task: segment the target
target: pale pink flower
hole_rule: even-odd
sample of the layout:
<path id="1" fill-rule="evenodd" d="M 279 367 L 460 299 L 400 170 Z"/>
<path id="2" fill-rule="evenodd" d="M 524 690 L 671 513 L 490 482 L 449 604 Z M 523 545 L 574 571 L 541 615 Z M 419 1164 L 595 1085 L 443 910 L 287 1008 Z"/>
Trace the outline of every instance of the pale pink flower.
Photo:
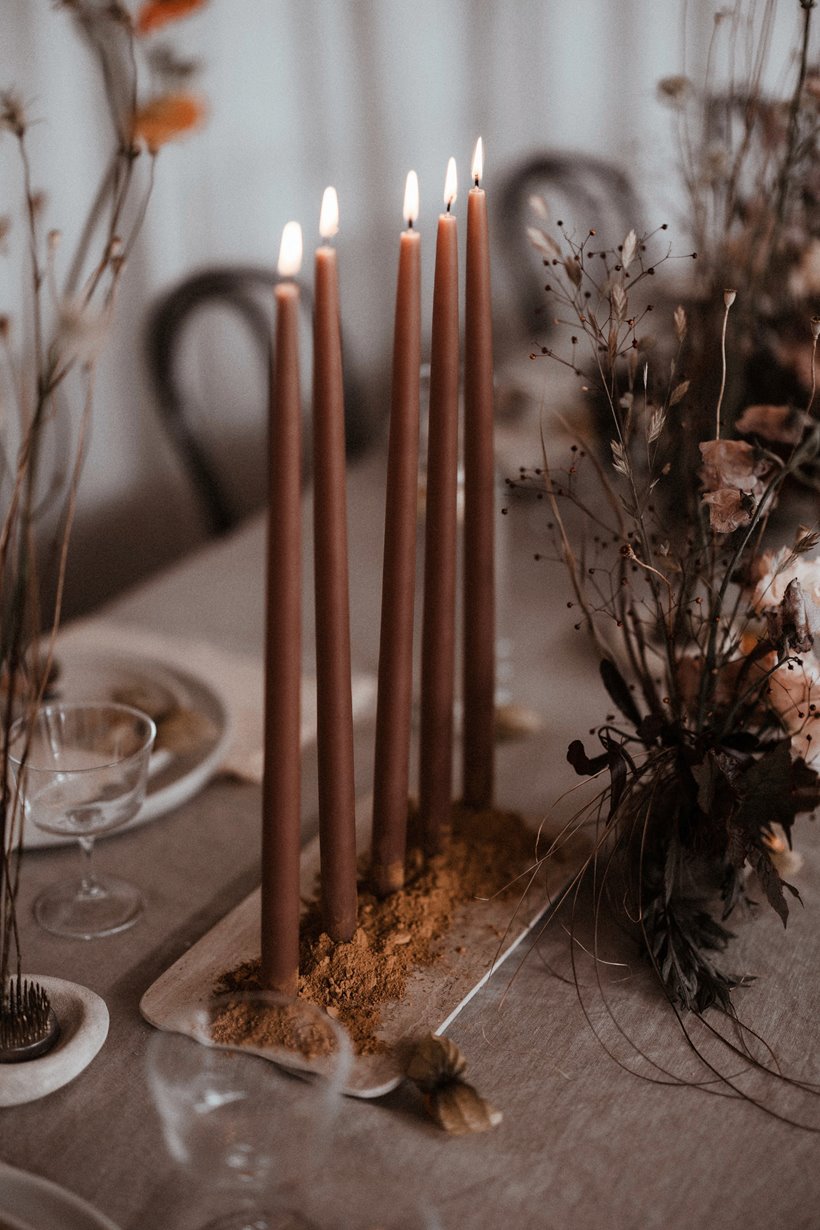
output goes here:
<path id="1" fill-rule="evenodd" d="M 769 441 L 788 444 L 798 444 L 810 419 L 805 413 L 787 405 L 779 405 L 748 405 L 734 426 L 742 434 L 755 434 Z"/>

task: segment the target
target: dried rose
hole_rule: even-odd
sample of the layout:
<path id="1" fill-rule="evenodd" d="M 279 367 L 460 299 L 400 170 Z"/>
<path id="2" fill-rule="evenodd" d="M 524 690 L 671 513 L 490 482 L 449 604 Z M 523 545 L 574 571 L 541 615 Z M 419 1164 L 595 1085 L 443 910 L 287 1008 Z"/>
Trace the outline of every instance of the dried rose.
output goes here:
<path id="1" fill-rule="evenodd" d="M 731 488 L 752 494 L 758 498 L 763 494 L 762 478 L 768 472 L 769 464 L 750 443 L 740 441 L 716 439 L 702 442 L 699 446 L 703 461 L 700 477 L 707 492 L 717 492 L 724 488 Z"/>
<path id="2" fill-rule="evenodd" d="M 761 570 L 752 597 L 752 605 L 756 611 L 761 612 L 782 602 L 790 583 L 797 581 L 805 602 L 808 626 L 813 637 L 820 638 L 820 559 L 810 559 L 802 556 L 795 558 L 787 547 L 775 552 L 770 552 L 761 557 Z"/>
<path id="3" fill-rule="evenodd" d="M 769 441 L 787 444 L 797 444 L 801 439 L 804 431 L 810 420 L 805 413 L 787 405 L 760 405 L 748 405 L 735 424 L 736 430 L 742 434 L 755 434 Z"/>
<path id="4" fill-rule="evenodd" d="M 750 524 L 755 508 L 754 502 L 750 496 L 739 490 L 727 487 L 720 490 L 704 493 L 703 502 L 709 506 L 710 524 L 713 530 L 720 533 L 730 533 L 739 528 Z"/>
<path id="5" fill-rule="evenodd" d="M 796 652 L 804 654 L 811 651 L 814 639 L 809 624 L 806 601 L 798 580 L 794 578 L 787 586 L 783 598 L 778 605 L 767 610 L 766 614 L 769 639 L 781 649 L 790 648 Z"/>

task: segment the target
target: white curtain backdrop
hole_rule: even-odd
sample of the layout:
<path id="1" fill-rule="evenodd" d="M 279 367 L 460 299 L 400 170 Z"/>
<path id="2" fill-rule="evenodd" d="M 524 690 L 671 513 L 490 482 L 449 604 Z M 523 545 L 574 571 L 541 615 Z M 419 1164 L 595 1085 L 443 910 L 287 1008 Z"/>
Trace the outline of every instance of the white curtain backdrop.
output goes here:
<path id="1" fill-rule="evenodd" d="M 472 148 L 478 133 L 484 137 L 490 209 L 494 182 L 520 158 L 547 148 L 606 156 L 631 173 L 652 221 L 674 220 L 675 199 L 669 176 L 673 155 L 669 116 L 656 101 L 656 81 L 685 67 L 695 76 L 702 68 L 716 5 L 707 0 L 375 0 L 212 0 L 198 15 L 166 30 L 178 50 L 202 59 L 210 119 L 200 134 L 160 152 L 156 190 L 142 237 L 130 266 L 99 382 L 93 442 L 83 482 L 71 602 L 88 602 L 194 543 L 200 531 L 190 498 L 156 420 L 139 343 L 145 313 L 157 294 L 197 267 L 226 262 L 274 264 L 283 223 L 294 217 L 303 223 L 308 261 L 317 232 L 320 195 L 328 182 L 338 188 L 342 221 L 338 241 L 346 342 L 381 391 L 388 369 L 396 251 L 405 173 L 414 166 L 421 182 L 426 314 L 429 320 L 435 226 L 448 156 L 458 160 L 462 214 Z M 15 85 L 41 122 L 31 132 L 36 181 L 48 191 L 47 224 L 71 235 L 94 188 L 108 139 L 99 147 L 102 108 L 89 63 L 65 12 L 54 12 L 49 0 L 4 0 L 0 9 L 0 85 Z M 262 377 L 230 372 L 238 348 L 226 332 L 224 349 L 211 331 L 191 365 L 200 384 L 219 391 L 217 434 L 226 454 L 244 419 L 262 420 Z M 19 183 L 10 137 L 0 139 L 0 215 L 18 207 Z M 19 275 L 8 258 L 0 259 L 0 310 L 19 315 Z M 787 47 L 799 6 L 781 4 L 777 37 Z M 94 541 L 93 569 L 83 568 L 83 556 Z"/>

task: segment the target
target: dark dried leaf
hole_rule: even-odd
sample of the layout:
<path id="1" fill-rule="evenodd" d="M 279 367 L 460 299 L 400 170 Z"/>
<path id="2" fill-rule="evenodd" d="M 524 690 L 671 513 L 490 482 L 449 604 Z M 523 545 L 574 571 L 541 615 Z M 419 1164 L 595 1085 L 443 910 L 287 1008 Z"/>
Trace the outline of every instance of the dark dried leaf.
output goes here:
<path id="1" fill-rule="evenodd" d="M 641 715 L 629 688 L 618 669 L 611 660 L 604 658 L 600 664 L 600 672 L 603 683 L 611 699 L 624 716 L 637 728 L 641 725 Z"/>
<path id="2" fill-rule="evenodd" d="M 658 714 L 649 714 L 642 718 L 636 729 L 639 737 L 645 744 L 650 745 L 654 744 L 662 731 L 663 725 L 663 720 Z"/>
<path id="3" fill-rule="evenodd" d="M 743 775 L 741 786 L 742 801 L 738 816 L 738 823 L 756 833 L 767 830 L 771 824 L 778 823 L 789 833 L 795 817 L 800 811 L 811 810 L 820 802 L 820 782 L 816 773 L 801 760 L 792 762 L 789 740 L 782 740 L 752 763 Z"/>
<path id="4" fill-rule="evenodd" d="M 623 748 L 616 744 L 610 744 L 607 753 L 610 772 L 610 804 L 607 821 L 611 821 L 620 803 L 626 786 L 628 757 Z"/>
<path id="5" fill-rule="evenodd" d="M 568 748 L 567 759 L 577 774 L 583 776 L 596 774 L 608 764 L 609 756 L 607 751 L 592 759 L 587 756 L 583 743 L 579 740 L 573 740 Z"/>
<path id="6" fill-rule="evenodd" d="M 783 883 L 767 852 L 759 847 L 752 847 L 748 852 L 748 859 L 763 890 L 769 903 L 781 919 L 785 928 L 787 922 L 789 910 L 783 892 Z"/>
<path id="7" fill-rule="evenodd" d="M 757 735 L 749 731 L 739 730 L 722 739 L 722 745 L 735 751 L 752 754 L 760 749 L 760 740 Z"/>
<path id="8" fill-rule="evenodd" d="M 809 767 L 804 759 L 800 757 L 791 763 L 791 796 L 795 816 L 802 813 L 812 813 L 820 804 L 820 778 L 815 770 Z M 791 826 L 793 822 L 793 816 L 787 824 L 782 818 L 780 822 L 786 833 L 787 839 L 791 847 Z"/>

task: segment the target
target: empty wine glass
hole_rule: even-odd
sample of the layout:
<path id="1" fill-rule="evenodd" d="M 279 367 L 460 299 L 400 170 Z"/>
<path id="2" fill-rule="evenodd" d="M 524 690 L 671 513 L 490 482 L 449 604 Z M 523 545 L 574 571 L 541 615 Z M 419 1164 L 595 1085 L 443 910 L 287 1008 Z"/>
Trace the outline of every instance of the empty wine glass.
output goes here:
<path id="1" fill-rule="evenodd" d="M 157 1032 L 148 1048 L 148 1077 L 169 1152 L 195 1182 L 197 1191 L 206 1185 L 208 1206 L 228 1209 L 207 1222 L 208 1230 L 316 1230 L 309 1208 L 311 1172 L 320 1165 L 330 1144 L 332 1126 L 349 1068 L 351 1052 L 346 1032 L 315 1005 L 262 991 L 216 997 L 205 1007 L 193 1008 L 178 1024 L 184 1033 Z M 282 1067 L 304 1074 L 301 1080 Z"/>
<path id="2" fill-rule="evenodd" d="M 35 901 L 34 915 L 43 928 L 58 935 L 87 939 L 115 933 L 132 926 L 143 910 L 143 898 L 137 887 L 115 878 L 98 876 L 92 867 L 95 835 L 123 825 L 137 813 L 145 796 L 150 751 L 157 731 L 152 720 L 140 711 L 122 704 L 104 703 L 58 703 L 42 706 L 34 716 L 23 717 L 14 724 L 9 734 L 9 757 L 27 817 L 46 832 L 77 837 L 83 859 L 82 877 L 48 887 Z"/>

